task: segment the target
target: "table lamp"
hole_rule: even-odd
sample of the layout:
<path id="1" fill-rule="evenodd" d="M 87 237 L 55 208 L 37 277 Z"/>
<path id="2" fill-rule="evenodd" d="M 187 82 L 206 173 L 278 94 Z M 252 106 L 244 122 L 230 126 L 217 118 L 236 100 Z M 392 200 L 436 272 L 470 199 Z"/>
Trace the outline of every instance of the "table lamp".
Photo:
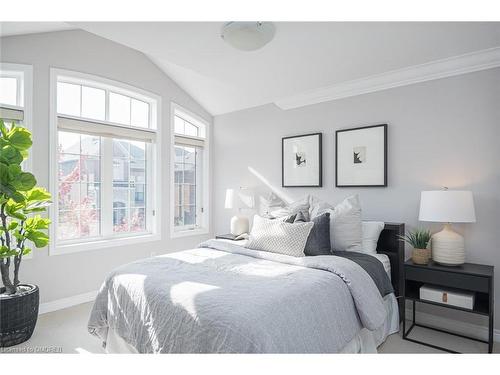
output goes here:
<path id="1" fill-rule="evenodd" d="M 242 208 L 240 204 L 247 208 L 253 208 L 254 204 L 254 198 L 252 194 L 245 194 L 242 192 L 237 193 L 236 195 L 234 189 L 226 189 L 225 204 L 225 209 L 234 209 L 236 204 L 238 206 L 238 210 L 240 213 Z M 232 216 L 230 226 L 230 233 L 235 236 L 238 236 L 245 233 L 249 233 L 249 219 L 245 216 L 239 215 Z M 244 188 L 240 188 L 240 190 L 249 190 Z M 240 203 L 235 203 L 238 201 Z"/>
<path id="2" fill-rule="evenodd" d="M 468 191 L 451 191 L 446 188 L 440 191 L 425 191 L 421 192 L 419 221 L 438 222 L 445 223 L 443 230 L 433 235 L 431 239 L 432 259 L 439 264 L 451 266 L 457 266 L 465 263 L 464 237 L 452 229 L 451 223 L 470 223 L 476 221 L 472 192 Z"/>

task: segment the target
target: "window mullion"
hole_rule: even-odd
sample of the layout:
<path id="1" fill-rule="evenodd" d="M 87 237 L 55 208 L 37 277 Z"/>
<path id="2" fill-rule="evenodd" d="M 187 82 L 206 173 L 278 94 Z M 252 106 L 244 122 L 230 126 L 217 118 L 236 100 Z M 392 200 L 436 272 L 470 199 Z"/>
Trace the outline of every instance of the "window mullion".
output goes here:
<path id="1" fill-rule="evenodd" d="M 16 94 L 16 105 L 18 106 L 22 106 L 24 107 L 24 83 L 22 79 L 16 78 L 17 93 Z"/>
<path id="2" fill-rule="evenodd" d="M 113 142 L 112 138 L 102 137 L 101 140 L 101 169 L 102 173 L 101 210 L 101 225 L 102 235 L 105 237 L 109 237 L 113 235 Z"/>
<path id="3" fill-rule="evenodd" d="M 109 123 L 109 90 L 106 89 L 105 92 L 105 121 L 108 121 Z"/>
<path id="4" fill-rule="evenodd" d="M 157 146 L 154 144 L 146 144 L 145 148 L 145 171 L 146 175 L 145 182 L 146 185 L 144 190 L 146 195 L 145 204 L 145 217 L 146 221 L 145 225 L 145 229 L 152 232 L 158 230 L 152 226 L 153 220 L 153 209 L 156 216 L 159 212 L 155 206 L 156 202 L 154 202 L 153 196 L 153 192 L 152 187 L 156 186 L 156 182 L 153 176 L 153 169 L 156 165 L 156 161 L 153 156 L 153 149 Z"/>
<path id="5" fill-rule="evenodd" d="M 196 224 L 199 228 L 203 226 L 204 216 L 203 198 L 202 194 L 204 189 L 202 181 L 203 181 L 202 177 L 203 169 L 203 159 L 204 149 L 200 147 L 195 149 L 196 154 L 195 175 L 195 188 L 196 194 L 195 198 L 196 208 Z"/>

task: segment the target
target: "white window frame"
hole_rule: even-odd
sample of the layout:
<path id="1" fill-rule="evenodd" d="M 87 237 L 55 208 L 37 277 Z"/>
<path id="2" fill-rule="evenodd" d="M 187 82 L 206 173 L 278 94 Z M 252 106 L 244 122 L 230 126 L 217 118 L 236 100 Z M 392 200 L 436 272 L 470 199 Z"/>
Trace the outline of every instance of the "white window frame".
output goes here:
<path id="1" fill-rule="evenodd" d="M 125 245 L 161 240 L 161 216 L 160 185 L 162 179 L 161 160 L 161 97 L 157 95 L 124 83 L 89 74 L 55 68 L 50 68 L 50 166 L 49 170 L 50 180 L 50 190 L 54 198 L 49 210 L 52 223 L 50 227 L 50 233 L 52 240 L 49 249 L 49 255 L 59 255 L 105 248 L 118 247 Z M 148 155 L 147 161 L 152 164 L 151 168 L 153 172 L 151 182 L 147 187 L 146 195 L 148 202 L 146 206 L 146 221 L 150 220 L 152 230 L 148 233 L 126 233 L 122 236 L 118 234 L 108 238 L 99 238 L 87 241 L 80 239 L 63 241 L 63 243 L 58 243 L 57 239 L 56 226 L 58 222 L 58 177 L 57 140 L 58 126 L 57 103 L 57 86 L 58 80 L 107 90 L 142 100 L 150 104 L 150 117 L 152 126 L 150 129 L 118 124 L 106 121 L 88 119 L 88 123 L 97 123 L 112 126 L 125 135 L 129 133 L 133 137 L 134 131 L 149 132 L 156 137 L 155 152 Z M 85 118 L 62 115 L 62 117 L 71 121 Z M 112 171 L 107 171 L 101 168 L 101 173 L 112 173 Z M 111 214 L 101 211 L 102 216 Z M 101 210 L 104 199 L 101 198 Z"/>
<path id="2" fill-rule="evenodd" d="M 17 98 L 16 102 L 21 105 L 14 106 L 0 103 L 0 107 L 22 112 L 23 121 L 23 126 L 31 132 L 33 133 L 32 127 L 33 113 L 33 69 L 32 65 L 0 62 L 0 75 L 3 77 L 13 77 L 17 79 Z M 23 169 L 28 171 L 33 172 L 33 149 L 31 149 L 26 160 L 23 163 Z M 32 252 L 22 258 L 28 260 L 33 259 L 33 254 Z"/>
<path id="3" fill-rule="evenodd" d="M 210 174 L 210 125 L 208 121 L 198 115 L 171 101 L 170 116 L 170 131 L 171 135 L 170 144 L 170 208 L 170 234 L 171 238 L 176 238 L 201 235 L 210 233 Z M 203 213 L 201 219 L 200 227 L 194 229 L 176 230 L 175 223 L 175 132 L 175 119 L 176 113 L 180 113 L 190 117 L 197 122 L 202 123 L 205 127 L 205 138 L 202 139 L 204 143 L 203 148 L 203 160 L 202 179 L 201 183 L 202 189 L 202 199 Z M 192 137 L 186 136 L 186 138 L 191 138 L 195 139 L 198 137 Z"/>
<path id="4" fill-rule="evenodd" d="M 17 103 L 21 105 L 16 106 L 3 104 L 0 103 L 1 108 L 12 109 L 12 110 L 22 112 L 23 120 L 23 127 L 24 127 L 32 132 L 33 108 L 33 69 L 32 65 L 0 62 L 0 75 L 3 77 L 12 77 L 17 79 Z M 33 171 L 32 166 L 32 158 L 33 151 L 31 150 L 28 157 L 24 162 L 23 168 L 29 171 Z"/>

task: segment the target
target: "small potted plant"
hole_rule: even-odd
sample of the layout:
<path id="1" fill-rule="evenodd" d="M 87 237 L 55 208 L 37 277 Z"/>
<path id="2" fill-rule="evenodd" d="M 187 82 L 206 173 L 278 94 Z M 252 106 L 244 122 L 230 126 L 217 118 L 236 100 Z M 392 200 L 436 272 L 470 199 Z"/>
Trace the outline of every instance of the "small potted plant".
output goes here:
<path id="1" fill-rule="evenodd" d="M 399 236 L 400 240 L 407 243 L 413 247 L 412 254 L 412 261 L 416 264 L 428 264 L 431 257 L 431 251 L 428 247 L 429 242 L 431 238 L 431 232 L 426 229 L 416 229 L 414 232 L 410 231 L 404 236 Z"/>
<path id="2" fill-rule="evenodd" d="M 23 171 L 22 164 L 25 159 L 32 144 L 31 134 L 28 130 L 13 123 L 8 126 L 0 118 L 0 270 L 3 287 L 0 287 L 0 347 L 6 347 L 18 344 L 29 339 L 33 333 L 37 320 L 39 304 L 39 290 L 36 285 L 20 283 L 19 272 L 22 258 L 31 252 L 30 245 L 39 248 L 48 246 L 49 238 L 46 232 L 50 223 L 49 219 L 40 216 L 40 212 L 45 212 L 50 203 L 51 195 L 44 189 L 36 186 L 37 182 L 33 174 Z"/>

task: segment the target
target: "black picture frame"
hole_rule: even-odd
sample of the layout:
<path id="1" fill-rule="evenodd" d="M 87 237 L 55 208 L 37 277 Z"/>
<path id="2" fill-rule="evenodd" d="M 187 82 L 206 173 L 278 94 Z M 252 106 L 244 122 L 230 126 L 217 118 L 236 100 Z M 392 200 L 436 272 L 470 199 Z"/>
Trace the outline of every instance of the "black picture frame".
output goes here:
<path id="1" fill-rule="evenodd" d="M 282 150 L 281 154 L 282 158 L 282 187 L 322 187 L 323 181 L 322 168 L 323 170 L 322 161 L 322 132 L 312 133 L 291 136 L 283 137 L 282 140 Z M 309 137 L 312 136 L 318 136 L 318 159 L 319 163 L 318 168 L 318 184 L 305 184 L 295 185 L 285 184 L 285 167 L 284 163 L 285 157 L 284 153 L 285 151 L 285 142 L 290 139 L 302 138 L 303 137 Z"/>
<path id="2" fill-rule="evenodd" d="M 387 124 L 379 124 L 375 125 L 372 125 L 353 128 L 336 130 L 335 135 L 335 186 L 338 187 L 387 187 L 388 176 L 387 175 L 387 157 L 388 153 L 387 140 Z M 339 133 L 354 131 L 360 131 L 360 130 L 376 128 L 377 127 L 383 127 L 383 148 L 384 146 L 383 154 L 384 158 L 383 165 L 384 170 L 383 172 L 384 178 L 384 182 L 381 184 L 351 184 L 347 185 L 338 183 L 338 141 L 338 137 Z"/>

